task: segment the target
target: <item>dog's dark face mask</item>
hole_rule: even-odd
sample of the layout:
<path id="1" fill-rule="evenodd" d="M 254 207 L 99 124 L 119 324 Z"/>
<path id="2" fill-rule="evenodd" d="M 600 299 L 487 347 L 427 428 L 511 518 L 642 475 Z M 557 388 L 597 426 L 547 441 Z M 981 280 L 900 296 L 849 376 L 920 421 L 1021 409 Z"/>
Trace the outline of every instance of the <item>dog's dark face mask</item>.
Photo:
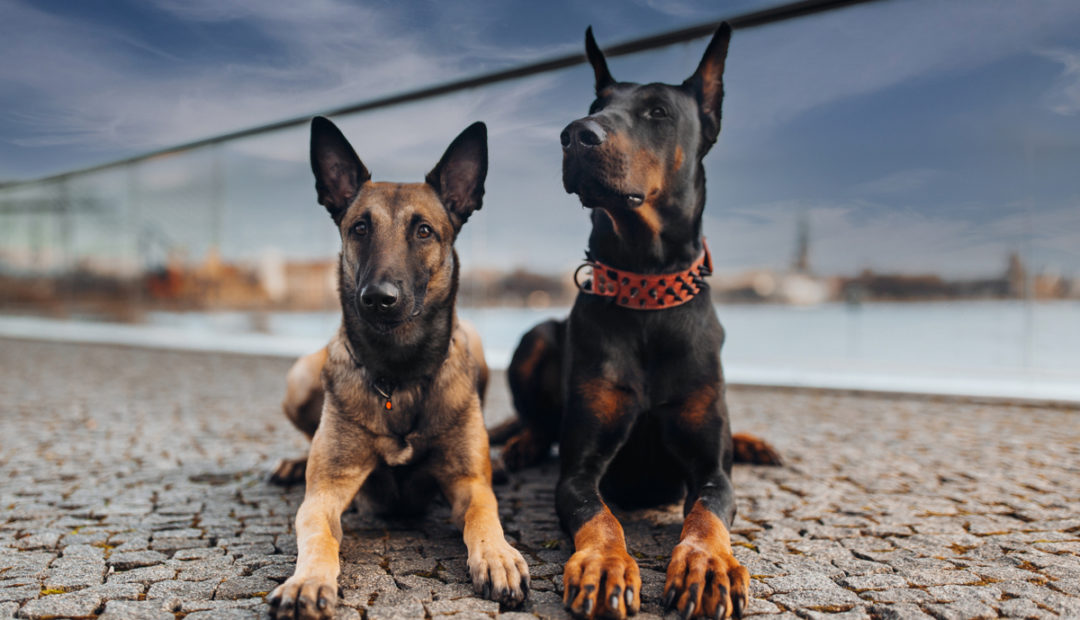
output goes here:
<path id="1" fill-rule="evenodd" d="M 361 328 L 373 334 L 405 336 L 416 319 L 431 305 L 443 305 L 453 295 L 457 270 L 453 241 L 470 214 L 481 207 L 487 166 L 486 129 L 482 123 L 473 124 L 457 137 L 423 183 L 410 184 L 371 182 L 369 173 L 339 130 L 328 120 L 320 117 L 312 122 L 311 161 L 320 203 L 325 206 L 339 229 L 342 243 L 339 271 L 340 300 L 346 317 L 356 317 Z"/>

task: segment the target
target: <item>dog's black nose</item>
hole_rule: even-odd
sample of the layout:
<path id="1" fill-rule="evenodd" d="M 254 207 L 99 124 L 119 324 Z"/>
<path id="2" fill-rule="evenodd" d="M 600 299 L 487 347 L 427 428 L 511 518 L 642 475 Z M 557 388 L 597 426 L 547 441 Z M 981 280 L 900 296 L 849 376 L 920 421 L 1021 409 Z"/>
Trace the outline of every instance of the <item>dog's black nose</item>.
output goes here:
<path id="1" fill-rule="evenodd" d="M 576 145 L 586 148 L 592 148 L 602 145 L 606 138 L 606 133 L 602 127 L 595 121 L 590 119 L 582 119 L 573 122 L 563 130 L 560 136 L 561 143 L 564 149 L 568 149 Z"/>
<path id="2" fill-rule="evenodd" d="M 397 286 L 390 282 L 380 282 L 366 285 L 361 292 L 361 302 L 366 308 L 384 311 L 392 309 L 398 302 L 400 298 L 400 290 Z"/>

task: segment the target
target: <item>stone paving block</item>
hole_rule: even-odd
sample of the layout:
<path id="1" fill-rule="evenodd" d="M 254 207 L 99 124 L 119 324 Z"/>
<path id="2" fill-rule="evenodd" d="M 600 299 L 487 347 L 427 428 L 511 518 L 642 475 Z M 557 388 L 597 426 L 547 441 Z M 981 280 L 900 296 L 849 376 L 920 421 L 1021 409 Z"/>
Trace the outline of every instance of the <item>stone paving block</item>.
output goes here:
<path id="1" fill-rule="evenodd" d="M 167 599 L 178 598 L 186 601 L 195 600 L 209 600 L 217 587 L 217 583 L 208 581 L 183 581 L 175 580 L 158 582 L 151 585 L 146 595 L 146 599 Z"/>
<path id="2" fill-rule="evenodd" d="M 440 600 L 428 602 L 424 605 L 428 613 L 433 616 L 438 615 L 446 615 L 455 614 L 461 612 L 478 612 L 488 614 L 493 614 L 499 612 L 499 604 L 493 601 L 474 598 L 462 598 L 454 600 Z"/>
<path id="3" fill-rule="evenodd" d="M 852 592 L 834 585 L 832 588 L 828 588 L 809 590 L 798 590 L 786 593 L 778 593 L 771 596 L 769 600 L 787 609 L 797 609 L 808 608 L 821 610 L 825 609 L 833 611 L 847 611 L 858 605 L 866 603 L 859 596 Z"/>
<path id="4" fill-rule="evenodd" d="M 48 619 L 58 617 L 83 617 L 93 615 L 103 601 L 101 595 L 93 592 L 72 592 L 72 593 L 48 595 L 28 602 L 18 611 L 19 618 L 40 619 Z"/>
<path id="5" fill-rule="evenodd" d="M 135 551 L 111 554 L 107 561 L 112 566 L 119 571 L 129 570 L 134 568 L 158 565 L 162 563 L 167 559 L 166 555 L 156 551 L 144 550 L 146 551 Z"/>
<path id="6" fill-rule="evenodd" d="M 113 572 L 107 576 L 106 583 L 110 584 L 127 583 L 151 584 L 160 581 L 172 580 L 177 576 L 178 569 L 173 566 L 162 564 L 149 566 L 123 571 Z"/>
<path id="7" fill-rule="evenodd" d="M 0 602 L 9 602 L 7 601 L 22 602 L 35 598 L 39 596 L 42 588 L 36 584 L 30 584 L 26 585 L 19 585 L 8 587 L 0 587 Z"/>
<path id="8" fill-rule="evenodd" d="M 366 609 L 365 614 L 366 620 L 411 620 L 425 617 L 425 610 L 423 604 L 419 601 L 413 601 L 391 606 L 375 605 Z"/>
<path id="9" fill-rule="evenodd" d="M 18 603 L 12 602 L 0 602 L 0 619 L 14 618 L 19 607 Z"/>
<path id="10" fill-rule="evenodd" d="M 865 575 L 855 575 L 843 578 L 838 583 L 843 587 L 853 590 L 857 592 L 869 590 L 883 590 L 895 588 L 904 588 L 908 586 L 907 581 L 903 576 L 890 573 L 876 573 Z"/>
<path id="11" fill-rule="evenodd" d="M 929 615 L 923 612 L 918 606 L 908 603 L 899 603 L 901 604 L 878 605 L 873 605 L 869 607 L 870 613 L 881 620 L 933 620 L 934 616 Z"/>
<path id="12" fill-rule="evenodd" d="M 175 620 L 175 614 L 162 608 L 161 601 L 153 600 L 135 601 L 123 600 L 112 600 L 107 602 L 103 613 L 99 616 L 99 620 Z"/>
<path id="13" fill-rule="evenodd" d="M 265 596 L 279 584 L 266 578 L 250 576 L 252 577 L 236 577 L 225 580 L 218 585 L 215 595 L 215 599 L 233 600 Z"/>
<path id="14" fill-rule="evenodd" d="M 932 616 L 941 620 L 968 620 L 999 617 L 995 609 L 984 603 L 977 601 L 963 601 L 943 604 L 930 604 L 925 606 L 925 610 L 929 612 Z"/>

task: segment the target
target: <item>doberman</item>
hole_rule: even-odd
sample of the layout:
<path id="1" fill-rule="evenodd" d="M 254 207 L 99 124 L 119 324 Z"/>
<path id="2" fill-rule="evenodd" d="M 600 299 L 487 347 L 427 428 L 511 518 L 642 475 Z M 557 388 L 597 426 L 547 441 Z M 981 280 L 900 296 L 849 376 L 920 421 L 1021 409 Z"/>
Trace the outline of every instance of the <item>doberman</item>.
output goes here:
<path id="1" fill-rule="evenodd" d="M 283 461 L 272 478 L 283 483 L 306 479 L 306 494 L 295 519 L 298 555 L 295 573 L 269 597 L 276 618 L 333 618 L 337 597 L 342 513 L 359 491 L 378 509 L 395 514 L 421 510 L 440 490 L 450 503 L 454 520 L 463 530 L 473 587 L 479 593 L 513 607 L 527 596 L 530 573 L 522 555 L 505 541 L 491 484 L 491 462 L 480 402 L 489 377 L 478 335 L 470 325 L 458 320 L 454 311 L 460 265 L 453 244 L 463 224 L 481 205 L 487 168 L 486 126 L 478 122 L 461 132 L 423 183 L 376 183 L 339 130 L 328 119 L 318 117 L 312 122 L 311 159 L 319 201 L 326 207 L 339 230 L 342 243 L 338 273 L 343 325 L 326 348 L 300 359 L 288 373 L 285 415 L 312 440 L 308 458 Z"/>
<path id="2" fill-rule="evenodd" d="M 583 283 L 567 320 L 541 323 L 524 336 L 513 357 L 508 376 L 519 417 L 491 433 L 494 440 L 508 439 L 502 459 L 510 470 L 538 462 L 558 439 L 561 465 L 555 501 L 562 525 L 573 535 L 575 550 L 564 569 L 564 604 L 578 616 L 623 618 L 640 610 L 641 583 L 638 566 L 627 551 L 623 531 L 604 499 L 626 508 L 673 502 L 685 497 L 682 535 L 668 566 L 663 602 L 688 617 L 739 617 L 747 606 L 749 575 L 733 556 L 728 532 L 736 510 L 730 472 L 734 458 L 763 464 L 780 462 L 770 445 L 750 435 L 731 436 L 719 353 L 725 337 L 704 282 L 712 266 L 701 231 L 706 188 L 702 161 L 720 132 L 723 72 L 732 28 L 725 22 L 716 31 L 695 73 L 679 86 L 615 81 L 589 29 L 586 33 L 586 55 L 594 70 L 596 96 L 586 117 L 570 123 L 562 133 L 564 187 L 592 211 L 586 266 L 593 268 L 590 281 Z"/>

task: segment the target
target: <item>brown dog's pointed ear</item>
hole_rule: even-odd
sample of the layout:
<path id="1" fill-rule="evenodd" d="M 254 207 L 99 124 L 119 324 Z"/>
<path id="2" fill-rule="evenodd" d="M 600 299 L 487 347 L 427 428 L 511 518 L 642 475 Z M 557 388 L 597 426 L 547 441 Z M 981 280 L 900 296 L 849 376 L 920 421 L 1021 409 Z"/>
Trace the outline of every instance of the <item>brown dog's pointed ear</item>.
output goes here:
<path id="1" fill-rule="evenodd" d="M 316 187 L 319 203 L 325 207 L 338 225 L 348 207 L 356 197 L 362 185 L 372 177 L 340 130 L 329 120 L 320 116 L 312 119 L 310 149 L 311 167 L 316 179 Z"/>
<path id="2" fill-rule="evenodd" d="M 723 88 L 723 73 L 732 31 L 731 26 L 725 21 L 719 27 L 712 38 L 698 67 L 694 74 L 684 82 L 684 86 L 690 90 L 697 98 L 700 106 L 703 128 L 703 135 L 708 145 L 714 143 L 720 131 L 721 117 L 721 107 L 724 93 Z"/>
<path id="3" fill-rule="evenodd" d="M 464 130 L 449 146 L 439 162 L 427 175 L 425 180 L 435 191 L 450 215 L 455 228 L 459 230 L 473 212 L 481 208 L 488 163 L 486 124 L 478 121 Z"/>
<path id="4" fill-rule="evenodd" d="M 595 76 L 595 90 L 598 95 L 601 91 L 616 82 L 609 71 L 605 58 L 594 38 L 590 25 L 586 31 L 585 45 L 587 59 L 593 68 Z"/>

